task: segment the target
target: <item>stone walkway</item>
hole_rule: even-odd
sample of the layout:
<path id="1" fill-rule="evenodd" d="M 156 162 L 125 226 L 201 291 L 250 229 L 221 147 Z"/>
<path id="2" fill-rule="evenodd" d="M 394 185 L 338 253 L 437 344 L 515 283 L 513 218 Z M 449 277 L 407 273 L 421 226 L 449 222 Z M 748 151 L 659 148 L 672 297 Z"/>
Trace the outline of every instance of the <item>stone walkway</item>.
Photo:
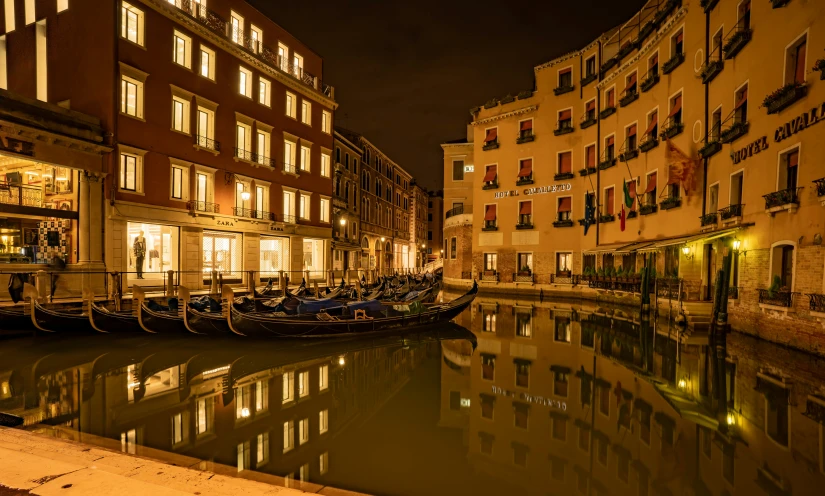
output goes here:
<path id="1" fill-rule="evenodd" d="M 0 428 L 0 494 L 20 494 L 2 487 L 27 491 L 31 494 L 46 496 L 80 494 L 86 495 L 149 494 L 153 496 L 182 495 L 263 495 L 296 496 L 315 494 L 326 496 L 357 496 L 361 494 L 318 485 L 289 481 L 301 489 L 283 487 L 284 478 L 250 471 L 242 472 L 235 477 L 220 474 L 230 468 L 213 465 L 214 471 L 199 470 L 185 466 L 173 465 L 96 446 L 39 435 L 23 430 Z M 204 463 L 194 460 L 196 466 Z"/>

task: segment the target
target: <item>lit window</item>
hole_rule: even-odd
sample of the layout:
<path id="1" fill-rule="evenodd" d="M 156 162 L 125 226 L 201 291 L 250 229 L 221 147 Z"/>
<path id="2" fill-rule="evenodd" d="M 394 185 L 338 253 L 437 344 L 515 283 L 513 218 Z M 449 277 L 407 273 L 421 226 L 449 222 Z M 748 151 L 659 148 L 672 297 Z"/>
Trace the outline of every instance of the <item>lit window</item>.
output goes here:
<path id="1" fill-rule="evenodd" d="M 140 10 L 128 3 L 122 1 L 121 8 L 121 37 L 129 41 L 144 46 L 144 12 Z M 12 13 L 12 29 L 14 29 L 13 10 L 14 1 L 6 1 L 6 13 L 7 31 L 10 31 L 8 27 L 9 21 L 9 5 L 11 5 Z"/>
<path id="2" fill-rule="evenodd" d="M 173 62 L 187 68 L 191 68 L 191 47 L 192 43 L 191 38 L 183 34 L 178 31 L 174 31 L 173 44 Z"/>
<path id="3" fill-rule="evenodd" d="M 311 199 L 310 195 L 301 194 L 300 199 L 299 214 L 302 219 L 310 219 L 310 203 Z M 304 396 L 309 393 L 308 388 L 301 390 L 300 396 Z M 303 372 L 302 374 L 308 374 Z M 308 387 L 308 381 L 307 384 Z"/>
<path id="4" fill-rule="evenodd" d="M 255 161 L 261 165 L 270 166 L 269 160 L 270 152 L 270 133 L 259 130 L 257 131 L 256 152 Z"/>
<path id="5" fill-rule="evenodd" d="M 262 35 L 262 31 L 254 25 L 250 25 L 251 41 L 251 45 L 250 47 L 254 53 L 261 53 Z"/>
<path id="6" fill-rule="evenodd" d="M 259 103 L 260 103 L 266 106 L 270 106 L 271 96 L 271 84 L 268 80 L 259 77 Z"/>
<path id="7" fill-rule="evenodd" d="M 322 132 L 329 134 L 331 134 L 331 124 L 332 116 L 330 112 L 324 110 L 322 113 L 322 123 L 321 121 Z"/>
<path id="8" fill-rule="evenodd" d="M 183 442 L 184 440 L 185 431 L 183 415 L 181 412 L 172 416 L 172 444 L 177 445 Z"/>
<path id="9" fill-rule="evenodd" d="M 121 154 L 120 187 L 121 190 L 131 191 L 133 192 L 137 191 L 137 188 L 141 158 L 137 156 L 129 154 Z"/>
<path id="10" fill-rule="evenodd" d="M 173 95 L 172 102 L 172 126 L 173 130 L 184 133 L 189 134 L 190 128 L 190 102 L 182 98 Z"/>
<path id="11" fill-rule="evenodd" d="M 328 410 L 323 410 L 319 412 L 319 433 L 322 434 L 328 431 L 328 426 L 329 414 Z"/>
<path id="12" fill-rule="evenodd" d="M 236 122 L 236 152 L 235 157 L 245 160 L 252 160 L 251 147 L 251 126 L 241 122 Z"/>
<path id="13" fill-rule="evenodd" d="M 297 54 L 293 53 L 293 74 L 298 78 L 302 77 L 303 71 L 303 57 Z"/>
<path id="14" fill-rule="evenodd" d="M 286 115 L 293 118 L 296 118 L 297 106 L 297 101 L 295 95 L 287 91 L 286 96 Z"/>
<path id="15" fill-rule="evenodd" d="M 214 408 L 214 398 L 205 398 L 197 401 L 196 406 L 196 435 L 201 435 L 210 432 L 213 424 Z"/>
<path id="16" fill-rule="evenodd" d="M 256 467 L 260 467 L 266 464 L 269 460 L 269 432 L 258 434 L 256 446 L 257 445 Z"/>
<path id="17" fill-rule="evenodd" d="M 215 51 L 201 45 L 200 50 L 200 75 L 209 79 L 214 80 L 215 78 L 215 60 L 216 56 Z"/>
<path id="18" fill-rule="evenodd" d="M 294 422 L 290 420 L 290 421 L 283 423 L 284 431 L 284 443 L 283 452 L 287 452 L 294 448 Z"/>
<path id="19" fill-rule="evenodd" d="M 136 450 L 137 440 L 137 432 L 134 428 L 125 432 L 121 433 L 121 446 L 122 452 L 130 454 L 135 454 Z"/>
<path id="20" fill-rule="evenodd" d="M 137 117 L 142 118 L 142 94 L 143 84 L 140 82 L 122 75 L 121 82 L 121 113 Z"/>
<path id="21" fill-rule="evenodd" d="M 198 106 L 197 111 L 197 146 L 211 150 L 216 150 L 217 146 L 216 142 L 214 140 L 214 111 L 205 107 Z"/>
<path id="22" fill-rule="evenodd" d="M 322 391 L 328 389 L 328 381 L 329 365 L 323 365 L 319 367 L 319 390 Z"/>
<path id="23" fill-rule="evenodd" d="M 310 152 L 310 148 L 306 146 L 301 146 L 300 157 L 300 169 L 303 171 L 310 171 L 310 159 L 311 157 Z"/>
<path id="24" fill-rule="evenodd" d="M 283 374 L 283 403 L 288 403 L 294 399 L 294 372 L 288 372 Z"/>
<path id="25" fill-rule="evenodd" d="M 278 60 L 278 64 L 281 70 L 288 73 L 288 54 L 289 50 L 287 46 L 281 43 L 278 43 L 278 49 L 277 54 Z"/>
<path id="26" fill-rule="evenodd" d="M 239 90 L 240 94 L 247 97 L 252 98 L 252 72 L 240 66 L 239 71 Z"/>
<path id="27" fill-rule="evenodd" d="M 325 474 L 328 470 L 328 452 L 325 452 L 319 456 L 319 469 L 321 475 Z"/>
<path id="28" fill-rule="evenodd" d="M 25 16 L 25 24 L 27 25 L 35 22 L 36 18 L 35 11 L 35 0 L 25 0 L 24 4 Z M 12 0 L 6 0 L 9 1 L 14 1 Z"/>
<path id="29" fill-rule="evenodd" d="M 304 124 L 311 125 L 311 103 L 303 99 L 302 104 L 302 121 Z"/>
<path id="30" fill-rule="evenodd" d="M 235 390 L 236 420 L 243 420 L 249 418 L 251 413 L 250 406 L 250 385 L 245 385 Z"/>
<path id="31" fill-rule="evenodd" d="M 57 12 L 59 13 L 68 9 L 69 7 L 69 0 L 57 0 Z"/>
<path id="32" fill-rule="evenodd" d="M 329 199 L 321 198 L 320 201 L 320 221 L 325 223 L 329 223 Z"/>
<path id="33" fill-rule="evenodd" d="M 268 409 L 268 382 L 264 381 L 257 381 L 255 389 L 255 408 L 256 412 L 264 411 Z"/>
<path id="34" fill-rule="evenodd" d="M 294 223 L 295 211 L 295 193 L 291 191 L 283 191 L 283 210 L 284 222 Z"/>
<path id="35" fill-rule="evenodd" d="M 4 4 L 5 21 L 6 33 L 11 33 L 15 28 L 15 2 L 13 0 L 9 1 L 5 1 Z M 124 3 L 123 6 L 128 5 Z"/>
<path id="36" fill-rule="evenodd" d="M 322 152 L 321 157 L 321 176 L 326 177 L 330 177 L 330 155 Z"/>
<path id="37" fill-rule="evenodd" d="M 295 160 L 296 144 L 289 140 L 284 140 L 284 170 L 288 172 L 295 173 L 296 171 L 295 164 Z"/>
<path id="38" fill-rule="evenodd" d="M 230 37 L 233 42 L 239 44 L 243 44 L 244 30 L 244 19 L 240 16 L 234 12 L 231 12 L 230 25 Z"/>
<path id="39" fill-rule="evenodd" d="M 304 444 L 309 441 L 309 420 L 310 419 L 306 418 L 299 421 L 299 444 L 303 445 Z"/>
<path id="40" fill-rule="evenodd" d="M 173 200 L 186 201 L 188 200 L 189 186 L 189 172 L 188 167 L 177 165 L 173 165 L 171 168 L 171 176 L 170 180 L 171 188 L 170 195 Z"/>

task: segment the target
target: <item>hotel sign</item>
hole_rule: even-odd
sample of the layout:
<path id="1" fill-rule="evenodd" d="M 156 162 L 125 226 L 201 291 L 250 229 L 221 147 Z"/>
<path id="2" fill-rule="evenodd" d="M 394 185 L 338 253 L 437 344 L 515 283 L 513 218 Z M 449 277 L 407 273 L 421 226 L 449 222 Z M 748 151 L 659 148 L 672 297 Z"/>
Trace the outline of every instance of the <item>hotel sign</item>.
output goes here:
<path id="1" fill-rule="evenodd" d="M 464 168 L 464 172 L 466 173 L 470 173 L 474 172 L 474 165 L 465 165 Z"/>
<path id="2" fill-rule="evenodd" d="M 566 183 L 562 184 L 556 184 L 548 186 L 543 186 L 527 188 L 521 191 L 515 190 L 496 192 L 494 196 L 495 199 L 510 197 L 520 196 L 520 193 L 526 196 L 529 196 L 539 194 L 553 193 L 569 191 L 572 189 L 571 183 Z"/>
<path id="3" fill-rule="evenodd" d="M 24 141 L 14 138 L 0 136 L 0 151 L 27 156 L 34 156 L 34 148 L 33 143 Z"/>
<path id="4" fill-rule="evenodd" d="M 754 142 L 749 144 L 741 149 L 736 151 L 731 154 L 734 164 L 737 164 L 754 155 L 768 148 L 769 144 L 765 135 Z"/>
<path id="5" fill-rule="evenodd" d="M 525 402 L 544 406 L 548 406 L 565 411 L 566 411 L 567 407 L 566 403 L 550 398 L 546 398 L 542 396 L 537 396 L 522 392 L 517 393 L 513 391 L 507 390 L 497 386 L 492 386 L 492 391 L 494 395 L 509 397 Z"/>
<path id="6" fill-rule="evenodd" d="M 788 138 L 812 125 L 816 124 L 825 119 L 825 103 L 819 108 L 814 108 L 791 121 L 777 128 L 775 135 L 775 141 L 778 142 Z"/>

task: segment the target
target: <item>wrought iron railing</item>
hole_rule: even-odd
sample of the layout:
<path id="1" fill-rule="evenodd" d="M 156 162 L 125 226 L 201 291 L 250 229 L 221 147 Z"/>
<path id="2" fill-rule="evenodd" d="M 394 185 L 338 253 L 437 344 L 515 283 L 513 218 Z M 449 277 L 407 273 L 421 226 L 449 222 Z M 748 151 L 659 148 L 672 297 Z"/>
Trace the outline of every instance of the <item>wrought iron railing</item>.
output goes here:
<path id="1" fill-rule="evenodd" d="M 813 181 L 815 183 L 816 187 L 816 192 L 818 197 L 822 197 L 825 196 L 825 178 L 821 178 Z"/>
<path id="2" fill-rule="evenodd" d="M 271 221 L 275 221 L 275 214 L 265 211 L 246 208 L 240 207 L 233 207 L 233 215 L 239 217 L 243 217 L 264 220 Z"/>
<path id="3" fill-rule="evenodd" d="M 194 135 L 194 141 L 195 145 L 202 148 L 215 151 L 220 153 L 220 142 L 210 138 L 204 136 Z"/>
<path id="4" fill-rule="evenodd" d="M 575 130 L 572 124 L 572 119 L 565 120 L 560 120 L 557 122 L 557 126 L 554 130 L 554 135 L 557 136 L 565 134 L 571 133 Z"/>
<path id="5" fill-rule="evenodd" d="M 809 310 L 816 312 L 825 313 L 825 294 L 808 294 L 809 300 Z"/>
<path id="6" fill-rule="evenodd" d="M 499 278 L 499 274 L 494 271 L 484 271 L 481 275 L 481 280 L 484 281 L 489 281 L 498 282 Z"/>
<path id="7" fill-rule="evenodd" d="M 758 301 L 759 304 L 765 304 L 789 308 L 793 306 L 793 298 L 796 293 L 787 291 L 771 291 L 767 289 L 758 289 L 759 296 Z"/>
<path id="8" fill-rule="evenodd" d="M 464 214 L 465 209 L 464 205 L 462 205 L 454 207 L 446 212 L 445 217 L 445 218 L 449 218 L 457 215 L 461 215 Z"/>
<path id="9" fill-rule="evenodd" d="M 210 202 L 189 200 L 187 203 L 187 209 L 191 212 L 220 213 L 220 209 L 219 204 Z"/>
<path id="10" fill-rule="evenodd" d="M 752 30 L 746 21 L 746 17 L 742 16 L 737 22 L 734 27 L 725 39 L 722 50 L 724 54 L 724 59 L 731 59 L 752 39 Z M 749 15 L 749 13 L 744 15 Z"/>
<path id="11" fill-rule="evenodd" d="M 499 186 L 497 178 L 492 181 L 486 182 L 484 182 L 482 189 L 484 190 L 495 189 L 499 187 Z"/>
<path id="12" fill-rule="evenodd" d="M 660 79 L 658 64 L 656 66 L 651 68 L 641 79 L 640 88 L 642 92 L 646 92 L 658 83 Z"/>
<path id="13" fill-rule="evenodd" d="M 717 212 L 713 212 L 700 216 L 700 225 L 703 227 L 711 225 L 715 225 L 717 222 Z"/>
<path id="14" fill-rule="evenodd" d="M 518 272 L 513 274 L 513 282 L 532 283 L 534 282 L 534 275 L 530 272 Z"/>
<path id="15" fill-rule="evenodd" d="M 283 166 L 283 171 L 292 174 L 297 174 L 297 170 L 295 165 L 294 164 L 284 163 Z"/>
<path id="16" fill-rule="evenodd" d="M 281 214 L 280 216 L 276 216 L 274 220 L 278 221 L 278 217 L 280 217 L 280 221 L 284 223 L 291 224 L 295 224 L 297 219 L 295 215 L 289 214 Z"/>
<path id="17" fill-rule="evenodd" d="M 719 213 L 721 220 L 728 220 L 735 217 L 741 217 L 744 204 L 733 204 L 721 209 L 720 208 Z"/>
<path id="18" fill-rule="evenodd" d="M 257 153 L 252 153 L 252 161 L 257 164 L 272 168 L 276 168 L 276 160 Z"/>
<path id="19" fill-rule="evenodd" d="M 683 132 L 684 128 L 684 124 L 681 120 L 681 116 L 675 116 L 670 117 L 663 123 L 661 127 L 660 134 L 664 139 L 668 139 L 673 137 Z"/>
<path id="20" fill-rule="evenodd" d="M 800 187 L 796 188 L 791 188 L 763 195 L 766 201 L 766 209 L 792 204 L 799 204 L 799 191 L 804 188 Z"/>
<path id="21" fill-rule="evenodd" d="M 595 110 L 585 111 L 580 121 L 580 125 L 581 129 L 585 129 L 597 123 L 597 116 Z"/>
<path id="22" fill-rule="evenodd" d="M 239 159 L 248 161 L 252 161 L 253 159 L 254 154 L 250 151 L 235 147 L 234 150 L 235 154 L 234 156 Z"/>

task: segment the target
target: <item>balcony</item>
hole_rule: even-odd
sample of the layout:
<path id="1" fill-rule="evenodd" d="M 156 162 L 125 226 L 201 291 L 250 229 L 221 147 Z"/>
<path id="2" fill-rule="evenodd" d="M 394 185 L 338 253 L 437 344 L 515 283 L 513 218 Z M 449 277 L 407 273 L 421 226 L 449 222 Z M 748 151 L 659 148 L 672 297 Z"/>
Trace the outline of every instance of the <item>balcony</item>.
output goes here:
<path id="1" fill-rule="evenodd" d="M 716 211 L 711 213 L 708 213 L 704 215 L 700 216 L 700 226 L 702 227 L 711 226 L 715 226 L 717 223 L 717 215 Z"/>
<path id="2" fill-rule="evenodd" d="M 453 208 L 447 211 L 445 215 L 445 219 L 448 218 L 458 215 L 462 215 L 465 211 L 465 207 L 462 205 Z"/>
<path id="3" fill-rule="evenodd" d="M 320 78 L 314 76 L 298 65 L 293 64 L 268 47 L 264 46 L 261 42 L 248 37 L 234 30 L 231 24 L 198 2 L 190 0 L 176 0 L 172 2 L 159 2 L 171 9 L 176 9 L 188 16 L 215 35 L 228 41 L 249 55 L 257 59 L 272 70 L 289 75 L 308 87 L 330 98 L 334 98 L 334 88 L 321 82 Z"/>
<path id="4" fill-rule="evenodd" d="M 203 136 L 195 135 L 194 138 L 194 146 L 199 149 L 210 151 L 215 153 L 219 153 L 221 149 L 220 142 Z"/>
<path id="5" fill-rule="evenodd" d="M 566 220 L 558 220 L 553 222 L 553 227 L 556 228 L 564 228 L 573 227 L 574 223 L 572 219 L 568 219 Z"/>
<path id="6" fill-rule="evenodd" d="M 624 58 L 637 48 L 637 42 L 638 41 L 634 40 L 629 42 L 620 47 L 615 57 L 620 60 Z"/>
<path id="7" fill-rule="evenodd" d="M 235 147 L 234 150 L 234 158 L 243 161 L 252 162 L 254 154 L 252 152 L 242 149 Z"/>
<path id="8" fill-rule="evenodd" d="M 683 63 L 685 59 L 684 51 L 676 54 L 662 65 L 662 73 L 666 75 L 670 73 Z"/>
<path id="9" fill-rule="evenodd" d="M 652 34 L 656 31 L 657 27 L 656 23 L 650 20 L 640 29 L 638 40 L 641 44 L 648 36 Z"/>
<path id="10" fill-rule="evenodd" d="M 787 291 L 772 291 L 768 289 L 758 289 L 759 296 L 758 297 L 758 303 L 761 305 L 769 305 L 781 307 L 790 308 L 793 306 L 793 298 L 795 293 Z"/>
<path id="11" fill-rule="evenodd" d="M 588 128 L 597 123 L 597 120 L 595 116 L 595 111 L 591 114 L 585 114 L 582 119 L 580 123 L 580 129 L 584 129 Z"/>
<path id="12" fill-rule="evenodd" d="M 652 72 L 648 72 L 648 73 L 642 80 L 640 84 L 641 90 L 643 92 L 647 92 L 660 81 L 660 77 L 657 69 L 656 71 Z"/>
<path id="13" fill-rule="evenodd" d="M 660 210 L 669 210 L 681 206 L 681 197 L 675 197 L 671 196 L 672 197 L 665 198 L 659 205 Z"/>
<path id="14" fill-rule="evenodd" d="M 681 122 L 675 121 L 672 119 L 668 119 L 668 120 L 663 127 L 662 132 L 661 130 L 662 139 L 665 140 L 672 138 L 682 133 L 684 129 L 684 124 Z"/>
<path id="15" fill-rule="evenodd" d="M 813 181 L 815 184 L 817 197 L 821 197 L 819 198 L 825 197 L 825 178 L 821 178 Z"/>
<path id="16" fill-rule="evenodd" d="M 601 223 L 605 223 L 614 222 L 615 220 L 615 215 L 611 214 L 603 214 L 599 216 L 599 222 Z"/>
<path id="17" fill-rule="evenodd" d="M 499 147 L 499 143 L 497 139 L 496 140 L 487 142 L 485 142 L 482 148 L 483 151 L 487 151 L 500 148 Z"/>
<path id="18" fill-rule="evenodd" d="M 807 85 L 800 83 L 791 83 L 784 86 L 764 98 L 762 106 L 766 108 L 768 114 L 778 113 L 805 96 L 807 92 Z"/>
<path id="19" fill-rule="evenodd" d="M 276 168 L 276 163 L 275 159 L 268 157 L 255 153 L 251 153 L 251 161 L 255 164 L 266 167 L 272 168 Z"/>
<path id="20" fill-rule="evenodd" d="M 534 228 L 533 224 L 534 223 L 531 222 L 527 223 L 517 223 L 516 225 L 516 229 L 519 230 L 529 230 Z"/>
<path id="21" fill-rule="evenodd" d="M 520 271 L 516 273 L 513 273 L 513 282 L 518 283 L 534 283 L 534 277 L 531 271 Z"/>
<path id="22" fill-rule="evenodd" d="M 284 163 L 283 166 L 283 172 L 288 174 L 297 176 L 298 175 L 298 171 L 295 165 L 286 163 Z"/>
<path id="23" fill-rule="evenodd" d="M 239 207 L 233 207 L 233 215 L 237 217 L 241 217 L 262 220 L 273 222 L 275 221 L 275 214 L 269 212 Z"/>
<path id="24" fill-rule="evenodd" d="M 729 36 L 722 49 L 725 59 L 729 60 L 735 57 L 752 38 L 752 30 L 749 28 L 741 27 L 737 27 L 733 33 Z"/>
<path id="25" fill-rule="evenodd" d="M 580 81 L 580 85 L 583 87 L 589 84 L 594 81 L 598 78 L 598 74 L 594 73 L 586 75 L 584 78 L 583 77 Z"/>
<path id="26" fill-rule="evenodd" d="M 499 184 L 497 178 L 495 180 L 487 182 L 486 181 L 482 187 L 483 190 L 488 190 L 497 189 L 499 188 Z"/>
<path id="27" fill-rule="evenodd" d="M 704 84 L 708 84 L 723 70 L 724 66 L 724 60 L 709 60 L 704 63 L 700 70 L 700 75 Z"/>
<path id="28" fill-rule="evenodd" d="M 619 103 L 621 107 L 625 107 L 629 105 L 639 99 L 639 95 L 638 91 L 634 88 L 633 90 L 627 91 L 625 95 L 619 99 Z"/>
<path id="29" fill-rule="evenodd" d="M 531 130 L 529 133 L 525 132 L 522 132 L 517 138 L 516 142 L 517 144 L 521 144 L 525 143 L 532 142 L 535 140 L 535 135 L 534 135 Z"/>
<path id="30" fill-rule="evenodd" d="M 734 221 L 742 217 L 742 213 L 744 204 L 733 204 L 719 210 L 719 216 L 724 224 L 725 221 Z"/>
<path id="31" fill-rule="evenodd" d="M 575 178 L 575 174 L 571 172 L 567 172 L 565 173 L 559 173 L 554 175 L 554 181 L 568 180 L 571 179 Z"/>
<path id="32" fill-rule="evenodd" d="M 558 126 L 554 131 L 554 136 L 558 136 L 571 133 L 574 131 L 574 128 L 571 121 L 564 121 L 564 123 L 560 122 Z"/>
<path id="33" fill-rule="evenodd" d="M 705 159 L 710 157 L 718 152 L 722 149 L 721 142 L 717 138 L 711 137 L 711 140 L 709 141 L 699 149 L 699 154 L 701 158 Z"/>
<path id="34" fill-rule="evenodd" d="M 704 13 L 707 13 L 713 10 L 713 9 L 717 4 L 720 0 L 701 0 L 700 5 L 703 9 Z"/>
<path id="35" fill-rule="evenodd" d="M 616 108 L 617 107 L 613 106 L 611 107 L 607 107 L 604 109 L 600 111 L 599 115 L 600 119 L 604 119 L 616 113 Z"/>
<path id="36" fill-rule="evenodd" d="M 624 151 L 620 153 L 619 158 L 620 161 L 625 162 L 637 158 L 639 155 L 639 148 L 633 148 Z"/>
<path id="37" fill-rule="evenodd" d="M 639 145 L 639 149 L 643 152 L 646 153 L 659 145 L 657 132 L 652 132 L 649 134 L 645 134 L 642 139 Z"/>
<path id="38" fill-rule="evenodd" d="M 208 202 L 202 201 L 188 201 L 186 205 L 187 210 L 191 213 L 195 213 L 198 212 L 216 214 L 220 213 L 219 204 L 215 203 Z"/>
<path id="39" fill-rule="evenodd" d="M 297 220 L 296 216 L 292 214 L 282 214 L 280 217 L 280 222 L 287 224 L 296 224 Z M 277 215 L 273 220 L 278 221 Z"/>
<path id="40" fill-rule="evenodd" d="M 575 86 L 572 83 L 564 85 L 554 88 L 554 94 L 557 96 L 571 92 L 575 89 Z"/>
<path id="41" fill-rule="evenodd" d="M 746 134 L 749 128 L 749 124 L 746 120 L 741 122 L 735 122 L 728 128 L 720 132 L 720 142 L 724 144 L 730 143 L 741 137 Z"/>
<path id="42" fill-rule="evenodd" d="M 498 282 L 499 278 L 497 272 L 495 271 L 483 271 L 481 275 L 481 280 L 485 282 Z"/>
<path id="43" fill-rule="evenodd" d="M 584 177 L 591 174 L 595 174 L 597 170 L 595 167 L 591 167 L 587 168 L 584 168 L 579 170 L 579 176 Z"/>
<path id="44" fill-rule="evenodd" d="M 534 180 L 532 176 L 532 175 L 528 177 L 519 177 L 516 181 L 516 185 L 519 186 L 534 184 Z"/>
<path id="45" fill-rule="evenodd" d="M 610 158 L 606 158 L 599 163 L 598 165 L 598 169 L 601 170 L 605 170 L 610 168 L 616 165 L 617 164 L 617 160 L 614 156 Z"/>
<path id="46" fill-rule="evenodd" d="M 825 313 L 825 295 L 821 294 L 808 294 L 809 300 L 809 310 L 813 312 L 821 313 Z"/>
<path id="47" fill-rule="evenodd" d="M 798 187 L 796 188 L 791 188 L 763 195 L 766 201 L 765 206 L 766 211 L 772 213 L 781 210 L 787 209 L 793 212 L 798 207 L 799 201 L 799 192 L 803 187 Z"/>

